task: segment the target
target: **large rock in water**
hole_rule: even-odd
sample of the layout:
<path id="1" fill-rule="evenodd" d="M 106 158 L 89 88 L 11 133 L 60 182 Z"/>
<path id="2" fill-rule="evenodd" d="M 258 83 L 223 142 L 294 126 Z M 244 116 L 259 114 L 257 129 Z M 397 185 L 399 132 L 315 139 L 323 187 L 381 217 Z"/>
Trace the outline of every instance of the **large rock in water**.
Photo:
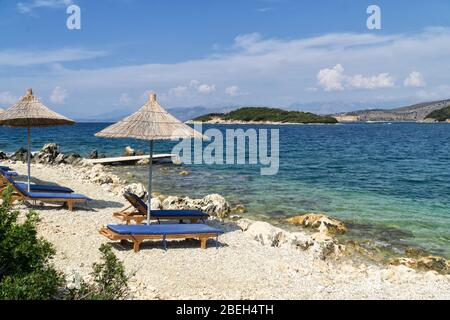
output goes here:
<path id="1" fill-rule="evenodd" d="M 45 144 L 41 149 L 40 152 L 48 154 L 51 154 L 55 156 L 58 154 L 59 154 L 59 146 L 55 143 L 47 143 L 49 144 Z"/>
<path id="2" fill-rule="evenodd" d="M 123 151 L 123 155 L 126 156 L 135 156 L 136 154 L 135 150 L 129 146 L 126 146 Z"/>
<path id="3" fill-rule="evenodd" d="M 33 158 L 33 162 L 36 163 L 47 164 L 51 164 L 55 162 L 55 160 L 60 154 L 58 145 L 54 143 L 48 143 L 43 146 L 39 152 L 35 154 Z"/>
<path id="4" fill-rule="evenodd" d="M 151 201 L 151 209 L 154 210 L 158 210 L 162 209 L 162 204 L 160 199 L 158 198 L 152 198 Z"/>
<path id="5" fill-rule="evenodd" d="M 201 203 L 202 199 L 192 199 L 188 197 L 168 196 L 168 197 L 164 199 L 162 203 L 162 207 L 163 209 L 172 210 L 201 210 L 202 203 L 201 205 Z"/>
<path id="6" fill-rule="evenodd" d="M 217 194 L 208 195 L 201 199 L 192 199 L 188 197 L 184 197 L 170 196 L 165 199 L 162 203 L 163 209 L 179 209 L 196 210 L 200 210 L 212 216 L 217 218 L 222 219 L 229 217 L 231 209 L 229 203 L 221 196 Z"/>
<path id="7" fill-rule="evenodd" d="M 98 151 L 95 149 L 94 149 L 90 152 L 89 157 L 91 159 L 98 159 L 99 155 L 98 156 Z"/>
<path id="8" fill-rule="evenodd" d="M 3 153 L 5 152 L 0 151 L 0 160 L 4 160 L 9 158 L 7 156 L 6 153 Z"/>
<path id="9" fill-rule="evenodd" d="M 330 234 L 344 234 L 347 230 L 346 226 L 340 221 L 329 217 L 323 214 L 310 213 L 306 214 L 292 217 L 286 220 L 288 222 L 295 225 L 315 229 L 321 233 Z"/>
<path id="10" fill-rule="evenodd" d="M 25 148 L 22 147 L 19 149 L 11 155 L 10 160 L 16 161 L 27 162 L 28 152 Z"/>
<path id="11" fill-rule="evenodd" d="M 225 198 L 218 194 L 211 194 L 201 199 L 201 205 L 202 203 L 201 210 L 204 212 L 217 217 L 221 219 L 227 218 L 230 214 L 231 210 L 229 203 L 225 199 Z"/>
<path id="12" fill-rule="evenodd" d="M 142 199 L 144 199 L 147 195 L 147 191 L 145 187 L 142 183 L 133 183 L 126 186 L 122 189 L 122 194 L 124 194 L 126 192 L 134 193 L 135 194 Z"/>

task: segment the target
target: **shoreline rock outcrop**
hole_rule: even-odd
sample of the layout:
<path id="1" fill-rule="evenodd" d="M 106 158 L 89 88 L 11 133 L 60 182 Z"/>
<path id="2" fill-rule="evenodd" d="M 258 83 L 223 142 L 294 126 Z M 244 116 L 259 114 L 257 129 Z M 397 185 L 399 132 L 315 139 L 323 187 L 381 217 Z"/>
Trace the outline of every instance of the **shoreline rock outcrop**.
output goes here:
<path id="1" fill-rule="evenodd" d="M 241 219 L 236 221 L 236 225 L 247 235 L 254 240 L 264 246 L 278 247 L 289 246 L 302 250 L 307 250 L 312 252 L 314 257 L 323 260 L 331 256 L 336 257 L 340 256 L 345 249 L 345 246 L 341 245 L 337 240 L 329 236 L 318 237 L 314 235 L 318 234 L 309 235 L 303 232 L 290 232 L 263 221 L 255 221 L 247 219 Z"/>
<path id="2" fill-rule="evenodd" d="M 31 155 L 31 162 L 38 164 L 66 164 L 77 165 L 81 163 L 84 159 L 80 155 L 76 153 L 66 154 L 61 153 L 58 145 L 54 143 L 47 143 L 42 147 L 40 151 L 35 153 Z M 12 161 L 17 161 L 25 163 L 27 162 L 28 150 L 22 147 L 15 151 L 10 157 L 6 157 L 3 159 L 8 159 Z"/>
<path id="3" fill-rule="evenodd" d="M 329 217 L 324 214 L 311 213 L 307 213 L 302 215 L 296 216 L 286 219 L 287 222 L 294 225 L 312 229 L 316 230 L 320 233 L 329 234 L 327 235 L 343 234 L 347 232 L 347 229 L 343 222 L 333 218 Z"/>
<path id="4" fill-rule="evenodd" d="M 123 155 L 126 156 L 135 156 L 136 154 L 135 148 L 134 150 L 131 146 L 126 146 L 123 151 Z"/>
<path id="5" fill-rule="evenodd" d="M 200 210 L 210 215 L 218 218 L 222 220 L 229 217 L 231 210 L 229 203 L 221 195 L 215 194 L 210 194 L 201 199 L 193 199 L 186 197 L 170 196 L 162 201 L 162 208 L 167 209 L 183 209 Z"/>
<path id="6" fill-rule="evenodd" d="M 445 258 L 437 256 L 433 256 L 429 256 L 419 257 L 418 258 L 404 257 L 396 258 L 391 260 L 389 264 L 396 265 L 403 265 L 410 268 L 425 271 L 436 271 L 442 274 L 450 274 L 450 260 L 446 260 Z"/>

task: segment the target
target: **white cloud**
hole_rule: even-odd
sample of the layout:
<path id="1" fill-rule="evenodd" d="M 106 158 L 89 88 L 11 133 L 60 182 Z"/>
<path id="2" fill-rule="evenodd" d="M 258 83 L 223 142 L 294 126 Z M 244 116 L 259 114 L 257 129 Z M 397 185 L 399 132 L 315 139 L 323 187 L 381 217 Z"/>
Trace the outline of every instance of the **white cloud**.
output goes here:
<path id="1" fill-rule="evenodd" d="M 270 7 L 265 7 L 263 8 L 258 8 L 257 10 L 258 12 L 262 12 L 262 13 L 271 11 L 273 9 Z"/>
<path id="2" fill-rule="evenodd" d="M 62 48 L 64 49 L 52 50 L 24 50 L 20 51 L 16 50 L 0 50 L 0 66 L 26 66 L 48 64 L 54 64 L 60 62 L 78 61 L 91 59 L 101 57 L 108 55 L 105 51 L 88 50 L 80 48 Z"/>
<path id="3" fill-rule="evenodd" d="M 250 48 L 256 44 L 260 43 L 263 39 L 261 34 L 257 33 L 252 33 L 248 34 L 238 35 L 235 39 L 235 45 L 236 47 L 245 48 L 249 49 Z"/>
<path id="4" fill-rule="evenodd" d="M 216 89 L 215 85 L 201 84 L 197 89 L 199 93 L 205 94 L 209 94 L 215 91 Z"/>
<path id="5" fill-rule="evenodd" d="M 211 85 L 204 83 L 202 84 L 200 81 L 196 80 L 191 80 L 190 83 L 190 87 L 194 88 L 198 93 L 205 94 L 209 94 L 215 91 L 216 90 L 216 86 L 215 85 Z M 187 91 L 183 88 L 185 87 L 182 87 L 184 91 Z"/>
<path id="6" fill-rule="evenodd" d="M 0 104 L 4 104 L 8 106 L 8 107 L 18 101 L 18 98 L 12 95 L 11 92 L 7 91 L 3 92 L 0 92 Z"/>
<path id="7" fill-rule="evenodd" d="M 64 104 L 66 99 L 68 95 L 67 90 L 58 86 L 56 87 L 55 87 L 50 97 L 50 101 L 53 103 L 58 104 Z"/>
<path id="8" fill-rule="evenodd" d="M 386 88 L 390 88 L 394 86 L 394 78 L 388 73 L 381 73 L 375 76 L 365 77 L 361 75 L 350 76 L 348 80 L 349 80 L 349 87 L 359 89 L 373 89 Z"/>
<path id="9" fill-rule="evenodd" d="M 126 106 L 130 104 L 132 99 L 130 97 L 127 93 L 122 93 L 119 98 L 119 104 L 123 106 Z"/>
<path id="10" fill-rule="evenodd" d="M 71 0 L 30 0 L 32 1 L 23 2 L 19 2 L 17 5 L 17 9 L 22 13 L 29 13 L 33 11 L 34 9 L 43 8 L 59 8 L 66 7 L 73 3 L 73 1 Z"/>
<path id="11" fill-rule="evenodd" d="M 55 59 L 53 54 L 43 60 L 41 52 L 31 52 L 26 55 L 27 75 L 7 66 L 17 66 L 21 59 L 8 56 L 14 63 L 5 60 L 0 49 L 0 63 L 3 75 L 0 79 L 0 89 L 20 92 L 28 86 L 40 87 L 42 91 L 50 91 L 56 86 L 77 89 L 77 96 L 71 96 L 71 106 L 82 108 L 91 101 L 102 101 L 95 112 L 108 111 L 108 103 L 117 103 L 117 92 L 137 93 L 152 89 L 160 95 L 167 93 L 166 105 L 172 107 L 179 107 L 191 105 L 218 106 L 230 103 L 225 89 L 232 84 L 248 90 L 249 94 L 240 95 L 240 103 L 247 104 L 275 105 L 285 107 L 295 103 L 375 101 L 395 97 L 396 102 L 416 97 L 417 89 L 403 86 L 404 75 L 410 74 L 414 65 L 414 70 L 427 70 L 427 92 L 436 92 L 440 97 L 446 93 L 435 89 L 442 84 L 450 83 L 450 55 L 443 55 L 442 52 L 450 52 L 450 28 L 432 28 L 417 33 L 384 35 L 376 33 L 332 33 L 308 38 L 286 39 L 264 38 L 258 34 L 237 36 L 233 44 L 205 57 L 171 63 L 147 63 L 130 65 L 108 66 L 104 60 L 99 68 L 77 62 L 76 67 L 61 69 L 50 68 L 51 63 L 60 63 L 60 58 Z M 181 100 L 175 95 L 169 96 L 168 91 L 179 86 L 187 87 L 185 96 Z M 216 89 L 214 94 L 201 94 L 197 89 L 203 84 Z M 318 71 L 329 69 L 320 76 L 322 84 L 316 85 Z M 48 63 L 49 68 L 42 68 L 39 64 Z M 355 90 L 363 88 L 376 88 L 379 90 Z M 401 79 L 400 85 L 395 85 L 394 79 Z M 314 86 L 321 90 L 307 90 Z M 448 90 L 443 98 L 450 96 Z M 334 89 L 323 92 L 325 88 Z"/>
<path id="12" fill-rule="evenodd" d="M 176 86 L 178 87 L 171 88 L 169 91 L 169 96 L 180 97 L 182 97 L 187 93 L 188 89 L 186 86 Z"/>
<path id="13" fill-rule="evenodd" d="M 406 87 L 424 87 L 426 84 L 422 74 L 420 72 L 414 71 L 413 72 L 412 71 L 406 79 L 405 78 L 404 85 Z"/>
<path id="14" fill-rule="evenodd" d="M 226 94 L 230 96 L 236 96 L 238 95 L 240 90 L 238 86 L 234 85 L 232 86 L 230 86 L 225 89 Z"/>
<path id="15" fill-rule="evenodd" d="M 200 85 L 200 82 L 196 80 L 191 80 L 190 82 L 190 86 L 196 88 Z"/>
<path id="16" fill-rule="evenodd" d="M 338 64 L 331 69 L 329 68 L 321 69 L 317 75 L 318 84 L 323 87 L 325 91 L 341 91 L 345 89 L 366 89 L 389 88 L 394 86 L 394 78 L 388 74 L 390 73 L 381 73 L 377 75 L 368 77 L 360 75 L 355 75 L 351 76 L 344 73 L 344 67 L 340 64 Z"/>
<path id="17" fill-rule="evenodd" d="M 343 83 L 345 79 L 344 73 L 344 69 L 341 64 L 337 64 L 336 66 L 330 69 L 326 68 L 327 69 L 321 69 L 317 75 L 318 84 L 323 87 L 327 91 L 340 91 L 345 89 Z"/>

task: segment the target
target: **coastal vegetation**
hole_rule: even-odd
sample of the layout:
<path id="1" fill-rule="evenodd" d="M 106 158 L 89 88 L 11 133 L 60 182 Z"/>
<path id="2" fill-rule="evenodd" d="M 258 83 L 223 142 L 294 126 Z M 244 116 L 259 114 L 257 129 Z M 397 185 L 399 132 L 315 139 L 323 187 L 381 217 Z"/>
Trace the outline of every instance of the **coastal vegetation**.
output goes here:
<path id="1" fill-rule="evenodd" d="M 0 299 L 22 299 L 41 300 L 50 299 L 56 296 L 59 289 L 63 286 L 64 280 L 64 276 L 54 268 L 50 262 L 55 253 L 53 246 L 47 241 L 37 236 L 36 225 L 38 221 L 38 217 L 36 213 L 31 211 L 27 213 L 23 222 L 19 223 L 19 211 L 12 210 L 10 203 L 12 189 L 8 188 L 3 194 L 3 202 L 0 207 Z"/>
<path id="2" fill-rule="evenodd" d="M 8 187 L 2 194 L 3 201 L 0 207 L 0 300 L 46 300 L 51 299 L 100 300 L 124 299 L 128 294 L 128 280 L 122 263 L 114 254 L 110 246 L 105 244 L 100 246 L 101 262 L 93 263 L 92 282 L 87 282 L 82 279 L 77 279 L 75 284 L 68 282 L 64 274 L 56 270 L 51 261 L 56 253 L 52 243 L 38 236 L 36 228 L 39 218 L 36 212 L 30 211 L 22 218 L 19 211 L 13 209 L 10 204 L 12 188 Z"/>
<path id="3" fill-rule="evenodd" d="M 313 114 L 313 113 L 297 111 L 289 111 L 275 108 L 259 107 L 245 107 L 226 113 L 211 113 L 193 119 L 193 121 L 204 122 L 219 120 L 227 122 L 237 121 L 242 122 L 265 122 L 288 123 L 337 123 L 336 119 L 330 116 L 325 116 Z"/>
<path id="4" fill-rule="evenodd" d="M 438 120 L 436 121 L 445 121 L 448 119 L 450 119 L 450 106 L 447 106 L 447 107 L 437 110 L 434 111 L 430 113 L 426 116 L 426 118 Z"/>

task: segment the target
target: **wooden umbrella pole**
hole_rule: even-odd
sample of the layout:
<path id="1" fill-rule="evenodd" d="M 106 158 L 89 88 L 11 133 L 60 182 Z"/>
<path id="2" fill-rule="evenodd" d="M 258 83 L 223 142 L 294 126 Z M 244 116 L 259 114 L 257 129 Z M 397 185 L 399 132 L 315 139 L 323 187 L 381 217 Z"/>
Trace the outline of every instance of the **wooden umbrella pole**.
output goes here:
<path id="1" fill-rule="evenodd" d="M 147 218 L 147 222 L 148 226 L 150 224 L 151 214 L 151 205 L 152 185 L 152 173 L 153 153 L 153 140 L 150 140 L 150 144 L 149 170 L 149 176 L 148 195 L 148 199 Z"/>

